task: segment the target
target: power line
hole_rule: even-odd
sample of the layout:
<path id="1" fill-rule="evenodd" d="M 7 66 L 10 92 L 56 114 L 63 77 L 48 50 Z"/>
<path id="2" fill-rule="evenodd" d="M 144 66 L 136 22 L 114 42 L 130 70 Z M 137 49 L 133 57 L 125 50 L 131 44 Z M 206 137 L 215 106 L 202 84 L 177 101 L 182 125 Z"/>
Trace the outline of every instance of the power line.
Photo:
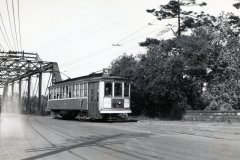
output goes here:
<path id="1" fill-rule="evenodd" d="M 119 51 L 117 51 L 107 55 L 99 57 L 99 58 L 92 59 L 88 59 L 91 61 L 84 61 L 86 62 L 80 65 L 89 64 L 95 64 L 90 62 L 102 60 L 107 58 L 110 57 L 111 57 L 118 53 L 122 53 L 127 51 L 131 49 L 133 49 L 139 47 L 139 45 L 135 45 L 131 47 L 128 47 L 126 50 L 126 48 Z M 75 68 L 77 67 L 73 67 L 71 68 Z"/>
<path id="2" fill-rule="evenodd" d="M 0 25 L 0 30 L 6 44 L 10 51 L 10 48 L 5 36 L 1 26 Z M 0 14 L 1 16 L 1 12 Z"/>
<path id="3" fill-rule="evenodd" d="M 147 27 L 149 26 L 149 24 L 147 25 L 143 27 L 142 27 L 136 31 L 125 37 L 119 41 L 118 40 L 117 44 L 125 40 L 126 39 L 128 39 L 130 37 L 143 30 Z M 64 64 L 62 65 L 65 67 L 72 65 L 76 63 L 80 60 L 90 55 L 86 55 L 84 56 L 83 56 L 74 60 L 71 61 Z M 103 49 L 99 51 L 92 52 L 91 54 L 98 53 L 103 51 L 105 52 L 113 49 L 114 47 L 112 46 L 111 48 Z M 158 20 L 155 20 L 149 23 L 153 23 Z"/>
<path id="4" fill-rule="evenodd" d="M 102 52 L 106 52 L 113 49 L 115 47 L 111 46 L 109 47 L 111 48 L 107 47 L 93 52 L 91 52 L 87 55 L 84 55 L 80 57 L 75 59 L 75 60 L 70 61 L 64 64 L 63 63 L 63 67 L 66 67 L 72 65 L 76 63 L 80 60 L 86 58 L 91 55 L 97 53 Z"/>
<path id="5" fill-rule="evenodd" d="M 126 39 L 127 39 L 137 33 L 141 31 L 150 25 L 148 23 L 148 25 L 143 27 L 131 34 L 125 37 L 119 41 L 118 42 L 118 43 L 124 41 Z M 139 36 L 136 38 L 130 40 L 124 43 L 126 43 L 132 41 L 138 38 L 146 35 L 152 33 L 156 31 L 155 29 L 154 31 L 152 31 L 146 34 Z M 68 66 L 72 65 L 78 62 L 78 60 L 81 60 L 79 59 L 77 60 L 75 60 L 74 63 L 72 63 L 69 65 Z M 168 28 L 167 31 L 163 30 L 164 32 L 165 33 L 161 33 L 164 34 L 168 31 L 170 30 Z M 154 21 L 150 22 L 152 23 L 156 21 L 155 19 Z M 157 30 L 159 30 L 158 28 Z M 117 53 L 119 53 L 118 51 Z M 88 56 L 87 54 L 86 56 Z"/>
<path id="6" fill-rule="evenodd" d="M 20 42 L 19 40 L 20 44 L 20 48 L 22 52 L 22 38 L 21 33 L 21 29 L 20 25 L 21 27 L 20 23 L 21 25 L 20 20 L 20 13 L 19 0 L 17 0 L 18 8 L 18 22 L 19 26 L 18 24 L 19 28 L 18 27 L 19 31 L 19 38 Z"/>
<path id="7" fill-rule="evenodd" d="M 17 29 L 16 24 L 16 20 L 14 19 L 16 19 L 15 15 L 15 11 L 14 4 L 13 0 L 12 1 L 12 6 L 13 16 L 14 28 L 15 32 L 15 36 L 17 44 L 17 49 L 19 50 L 18 38 L 17 34 L 17 30 L 16 27 Z"/>
<path id="8" fill-rule="evenodd" d="M 131 15 L 127 15 L 123 17 L 112 22 L 105 25 L 101 25 L 100 27 L 98 24 L 95 25 L 93 22 L 92 26 L 95 26 L 98 25 L 98 27 L 93 30 L 86 33 L 85 33 L 78 35 L 81 37 L 86 37 L 93 34 L 106 30 L 107 28 L 111 28 L 111 27 L 116 25 L 122 22 L 123 21 L 128 20 L 128 19 L 137 15 L 142 15 L 137 13 L 140 13 L 138 12 L 143 10 L 139 9 L 134 9 L 135 13 L 134 11 Z M 71 43 L 69 42 L 75 41 L 73 40 L 77 38 L 73 38 L 69 40 L 63 40 L 62 42 L 62 40 L 55 45 L 53 46 L 66 45 L 66 43 Z M 149 6 L 152 6 L 157 4 L 160 2 L 154 3 Z M 80 33 L 77 33 L 73 35 L 75 35 Z M 102 18 L 104 19 L 108 18 L 106 17 L 107 18 Z M 133 10 L 132 8 L 131 10 Z M 62 39 L 64 39 L 63 37 Z M 112 18 L 112 15 L 111 16 Z"/>
<path id="9" fill-rule="evenodd" d="M 126 49 L 124 49 L 120 51 L 114 52 L 109 55 L 106 55 L 106 56 L 95 59 L 92 60 L 92 59 L 89 61 L 85 63 L 81 64 L 81 66 L 84 65 L 86 66 L 82 67 L 80 68 L 86 68 L 90 66 L 95 65 L 95 63 L 91 63 L 91 62 L 98 61 L 98 62 L 103 60 L 107 60 L 105 59 L 113 56 L 114 56 L 118 53 L 122 53 L 127 51 L 131 49 L 133 49 L 139 47 L 139 45 L 131 47 L 130 47 Z M 73 66 L 75 67 L 71 67 L 70 69 L 76 68 L 80 66 Z M 87 66 L 85 64 L 87 63 L 87 64 L 91 64 Z"/>
<path id="10" fill-rule="evenodd" d="M 62 67 L 66 67 L 65 68 L 79 62 L 80 60 L 86 58 L 84 59 L 88 59 L 88 57 L 89 57 L 93 54 L 103 52 L 107 52 L 115 48 L 112 46 L 109 48 L 109 47 L 96 51 L 89 53 L 91 54 L 85 55 L 83 56 L 71 61 L 64 64 L 63 65 Z M 134 39 L 127 41 L 129 42 L 133 40 L 136 40 Z M 151 32 L 149 33 L 152 33 L 154 31 Z M 153 30 L 155 31 L 157 30 Z M 129 35 L 128 37 L 130 37 Z"/>
<path id="11" fill-rule="evenodd" d="M 5 33 L 9 44 L 11 49 L 14 50 L 10 41 L 6 28 L 1 14 L 0 12 L 0 16 L 3 27 Z"/>
<path id="12" fill-rule="evenodd" d="M 6 0 L 7 11 L 8 13 L 8 18 L 10 26 L 11 34 L 13 42 L 14 48 L 16 51 L 16 45 L 14 39 L 12 27 L 10 16 L 8 4 L 8 1 Z"/>
<path id="13" fill-rule="evenodd" d="M 104 59 L 104 58 L 112 56 L 117 53 L 123 52 L 131 49 L 139 47 L 138 46 L 137 44 L 137 46 L 126 49 L 120 50 L 122 51 L 115 52 L 111 54 L 109 55 L 111 56 L 107 56 L 96 59 L 96 61 L 100 59 Z M 155 29 L 157 30 L 154 30 L 148 33 L 137 37 L 125 42 L 124 44 L 125 44 L 136 39 L 152 33 L 157 31 L 158 30 L 160 29 Z M 161 31 L 160 30 L 161 34 L 160 32 L 161 35 L 159 36 L 161 36 L 169 31 L 170 30 L 169 28 Z M 80 60 L 79 58 L 77 61 L 76 59 L 73 63 L 69 63 L 71 64 L 65 66 L 65 67 L 70 66 L 78 62 L 78 60 Z M 123 39 L 126 39 L 132 36 L 136 33 L 137 33 L 137 31 L 132 34 L 128 36 L 126 36 L 128 37 Z M 86 63 L 89 63 L 93 61 L 93 60 L 89 61 Z M 88 56 L 90 55 L 87 55 L 84 57 Z M 142 29 L 145 27 L 140 28 Z M 140 30 L 141 29 L 137 30 L 140 31 Z M 123 40 L 122 38 L 121 42 Z M 74 68 L 76 67 L 71 67 Z"/>
<path id="14" fill-rule="evenodd" d="M 123 38 L 119 41 L 116 43 L 118 44 L 132 36 L 141 31 L 150 26 L 149 25 L 149 24 L 154 23 L 156 20 L 157 22 L 157 19 L 147 24 L 146 26 L 142 27 L 136 31 L 127 36 Z"/>
<path id="15" fill-rule="evenodd" d="M 160 31 L 158 30 L 160 29 L 156 29 L 152 31 L 145 34 L 143 34 L 134 38 L 129 40 L 122 43 L 123 45 L 127 44 L 127 43 L 140 38 L 155 32 L 158 31 L 160 32 L 160 35 L 158 33 L 158 36 L 162 36 L 163 35 L 169 31 L 170 30 L 172 29 L 168 28 Z"/>

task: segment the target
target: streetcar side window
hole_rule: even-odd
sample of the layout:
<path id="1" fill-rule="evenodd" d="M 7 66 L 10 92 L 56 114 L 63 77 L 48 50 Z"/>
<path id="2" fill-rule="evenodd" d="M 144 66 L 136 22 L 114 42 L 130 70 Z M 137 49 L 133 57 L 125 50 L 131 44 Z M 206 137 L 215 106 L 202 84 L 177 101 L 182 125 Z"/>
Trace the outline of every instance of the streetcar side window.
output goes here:
<path id="1" fill-rule="evenodd" d="M 71 86 L 73 87 L 72 90 L 72 97 L 75 97 L 76 93 L 76 85 Z"/>
<path id="2" fill-rule="evenodd" d="M 66 86 L 66 98 L 68 98 L 69 90 L 68 86 Z"/>
<path id="3" fill-rule="evenodd" d="M 60 99 L 63 98 L 63 87 L 60 87 L 60 92 L 59 97 Z"/>
<path id="4" fill-rule="evenodd" d="M 56 99 L 57 93 L 57 89 L 55 87 L 54 89 L 54 99 Z"/>
<path id="5" fill-rule="evenodd" d="M 76 87 L 76 97 L 79 97 L 79 90 L 80 92 L 79 88 L 79 84 L 77 84 Z"/>
<path id="6" fill-rule="evenodd" d="M 80 85 L 80 97 L 83 97 L 84 93 L 84 87 L 83 89 L 84 85 L 82 82 Z"/>
<path id="7" fill-rule="evenodd" d="M 118 82 L 115 82 L 114 93 L 115 96 L 122 96 L 122 83 Z"/>
<path id="8" fill-rule="evenodd" d="M 71 98 L 72 98 L 72 85 L 70 85 L 69 88 L 69 92 L 68 97 Z"/>
<path id="9" fill-rule="evenodd" d="M 52 98 L 53 89 L 49 89 L 49 99 L 53 99 Z"/>
<path id="10" fill-rule="evenodd" d="M 57 94 L 56 98 L 59 99 L 60 92 L 60 88 L 58 86 L 57 90 Z"/>
<path id="11" fill-rule="evenodd" d="M 63 98 L 66 98 L 66 93 L 65 86 L 63 86 Z"/>
<path id="12" fill-rule="evenodd" d="M 129 83 L 124 83 L 124 97 L 129 97 Z"/>
<path id="13" fill-rule="evenodd" d="M 105 96 L 112 96 L 112 82 L 105 82 L 105 87 L 104 92 L 105 90 Z"/>
<path id="14" fill-rule="evenodd" d="M 88 88 L 87 87 L 87 83 L 84 83 L 84 97 L 87 97 L 87 92 Z"/>

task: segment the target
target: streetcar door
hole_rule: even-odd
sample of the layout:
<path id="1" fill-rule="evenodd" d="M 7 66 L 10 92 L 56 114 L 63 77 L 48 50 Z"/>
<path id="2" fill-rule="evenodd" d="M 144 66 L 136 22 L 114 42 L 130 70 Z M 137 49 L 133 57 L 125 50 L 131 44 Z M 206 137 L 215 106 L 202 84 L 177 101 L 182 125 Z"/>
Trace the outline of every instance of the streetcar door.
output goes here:
<path id="1" fill-rule="evenodd" d="M 88 83 L 88 116 L 92 118 L 101 118 L 99 110 L 99 86 L 99 82 L 90 82 L 92 83 Z"/>

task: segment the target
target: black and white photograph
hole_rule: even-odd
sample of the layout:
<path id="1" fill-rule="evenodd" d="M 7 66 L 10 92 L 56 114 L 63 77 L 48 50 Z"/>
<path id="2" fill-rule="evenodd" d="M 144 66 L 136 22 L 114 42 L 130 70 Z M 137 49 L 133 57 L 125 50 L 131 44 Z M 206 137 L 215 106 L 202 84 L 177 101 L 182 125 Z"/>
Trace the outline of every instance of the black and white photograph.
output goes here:
<path id="1" fill-rule="evenodd" d="M 240 0 L 0 0 L 0 160 L 240 160 Z"/>

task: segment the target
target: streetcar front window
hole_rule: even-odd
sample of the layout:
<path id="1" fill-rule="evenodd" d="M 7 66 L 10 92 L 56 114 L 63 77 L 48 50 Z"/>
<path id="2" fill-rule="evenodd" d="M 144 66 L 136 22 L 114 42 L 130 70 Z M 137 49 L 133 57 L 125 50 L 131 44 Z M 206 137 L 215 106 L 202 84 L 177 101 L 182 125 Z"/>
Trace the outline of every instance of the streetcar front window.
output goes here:
<path id="1" fill-rule="evenodd" d="M 122 83 L 118 82 L 115 83 L 114 94 L 116 96 L 122 96 Z"/>
<path id="2" fill-rule="evenodd" d="M 106 82 L 105 85 L 105 90 L 104 88 L 105 92 L 105 96 L 112 96 L 112 82 Z"/>

